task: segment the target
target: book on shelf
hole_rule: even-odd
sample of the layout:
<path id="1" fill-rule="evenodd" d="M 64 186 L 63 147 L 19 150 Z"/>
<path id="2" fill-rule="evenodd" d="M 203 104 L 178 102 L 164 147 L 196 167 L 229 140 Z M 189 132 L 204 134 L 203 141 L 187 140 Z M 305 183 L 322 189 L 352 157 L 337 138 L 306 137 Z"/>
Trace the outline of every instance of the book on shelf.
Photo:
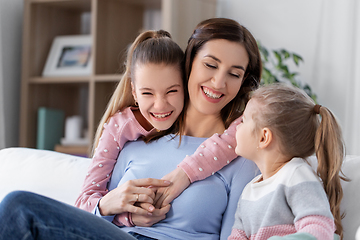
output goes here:
<path id="1" fill-rule="evenodd" d="M 37 139 L 36 146 L 38 149 L 53 150 L 56 144 L 60 143 L 60 139 L 62 138 L 64 131 L 64 119 L 65 115 L 63 110 L 44 107 L 40 107 L 38 110 L 37 129 Z"/>

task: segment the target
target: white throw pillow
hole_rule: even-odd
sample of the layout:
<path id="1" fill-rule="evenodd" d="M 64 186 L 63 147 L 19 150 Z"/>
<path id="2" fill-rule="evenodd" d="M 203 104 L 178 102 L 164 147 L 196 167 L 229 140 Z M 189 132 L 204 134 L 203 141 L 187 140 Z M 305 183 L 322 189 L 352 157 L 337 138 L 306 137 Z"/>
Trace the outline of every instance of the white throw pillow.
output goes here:
<path id="1" fill-rule="evenodd" d="M 89 158 L 80 157 L 51 151 L 17 147 L 15 148 L 9 148 L 0 150 L 0 201 L 10 192 L 16 190 L 25 190 L 41 194 L 69 204 L 74 205 L 75 201 L 79 194 L 89 165 L 91 161 Z"/>

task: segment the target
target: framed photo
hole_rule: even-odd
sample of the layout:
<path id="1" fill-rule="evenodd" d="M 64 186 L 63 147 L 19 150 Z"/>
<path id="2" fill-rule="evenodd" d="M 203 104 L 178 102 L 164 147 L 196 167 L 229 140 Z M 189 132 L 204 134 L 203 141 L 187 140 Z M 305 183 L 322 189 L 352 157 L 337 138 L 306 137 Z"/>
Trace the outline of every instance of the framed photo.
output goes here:
<path id="1" fill-rule="evenodd" d="M 92 44 L 90 35 L 77 35 L 73 36 L 59 36 L 54 39 L 51 48 L 49 55 L 48 55 L 45 67 L 43 71 L 43 76 L 83 76 L 90 75 L 92 70 L 92 65 L 91 48 Z"/>

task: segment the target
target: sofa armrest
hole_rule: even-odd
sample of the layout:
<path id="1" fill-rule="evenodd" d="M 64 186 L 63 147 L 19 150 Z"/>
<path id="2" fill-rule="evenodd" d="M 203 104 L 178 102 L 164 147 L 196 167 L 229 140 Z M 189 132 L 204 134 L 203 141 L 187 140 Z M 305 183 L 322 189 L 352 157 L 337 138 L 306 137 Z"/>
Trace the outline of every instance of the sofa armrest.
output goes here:
<path id="1" fill-rule="evenodd" d="M 0 150 L 0 201 L 10 192 L 16 190 L 24 190 L 33 192 L 44 195 L 69 204 L 73 205 L 80 192 L 88 167 L 91 161 L 89 158 L 80 157 L 46 150 L 42 150 L 27 148 L 14 147 Z"/>

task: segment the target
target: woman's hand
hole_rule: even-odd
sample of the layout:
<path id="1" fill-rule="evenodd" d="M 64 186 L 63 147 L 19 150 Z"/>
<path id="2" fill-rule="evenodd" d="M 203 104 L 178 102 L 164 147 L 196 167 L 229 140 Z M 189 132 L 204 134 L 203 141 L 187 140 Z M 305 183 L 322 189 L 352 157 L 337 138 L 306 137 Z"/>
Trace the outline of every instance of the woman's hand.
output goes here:
<path id="1" fill-rule="evenodd" d="M 159 209 L 153 209 L 153 210 L 150 216 L 150 214 L 144 215 L 136 214 L 132 213 L 132 221 L 134 224 L 134 225 L 142 227 L 149 227 L 158 222 L 166 218 L 167 211 L 168 212 L 170 209 L 170 204 L 166 205 L 166 206 Z M 137 205 L 144 209 L 148 209 L 151 205 L 147 203 L 136 203 L 136 205 Z"/>
<path id="2" fill-rule="evenodd" d="M 163 177 L 162 179 L 172 182 L 171 186 L 160 188 L 156 191 L 156 195 L 154 200 L 155 206 L 155 208 L 160 208 L 168 205 L 185 190 L 190 184 L 191 183 L 186 173 L 179 167 L 177 167 L 177 168 L 168 174 Z"/>
<path id="3" fill-rule="evenodd" d="M 154 203 L 155 194 L 154 191 L 158 187 L 165 187 L 170 185 L 169 181 L 150 178 L 140 179 L 130 180 L 113 190 L 106 194 L 99 202 L 98 206 L 101 215 L 105 216 L 119 214 L 125 212 L 129 212 L 142 215 L 146 215 L 151 212 L 140 207 L 134 206 L 134 202 L 141 202 L 150 204 L 150 205 Z"/>

